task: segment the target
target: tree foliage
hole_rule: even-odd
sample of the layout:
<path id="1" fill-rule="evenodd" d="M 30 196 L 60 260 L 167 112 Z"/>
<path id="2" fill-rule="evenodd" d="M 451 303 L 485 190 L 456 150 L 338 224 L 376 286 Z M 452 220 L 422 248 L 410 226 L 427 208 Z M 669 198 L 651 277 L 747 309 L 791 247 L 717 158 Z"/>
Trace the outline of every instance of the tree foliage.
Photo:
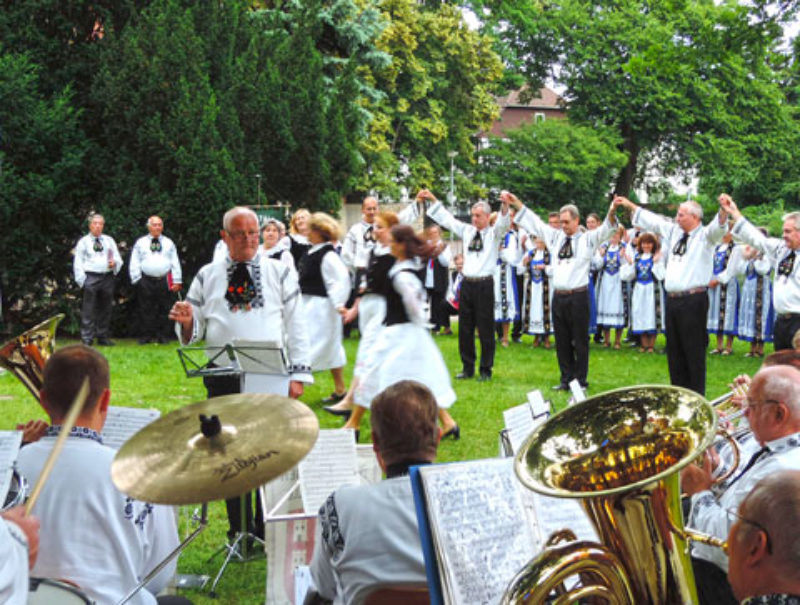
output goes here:
<path id="1" fill-rule="evenodd" d="M 488 187 L 510 190 L 536 207 L 555 210 L 567 203 L 575 203 L 583 211 L 605 212 L 608 204 L 608 194 L 615 175 L 626 162 L 626 155 L 618 150 L 619 138 L 613 131 L 574 125 L 565 120 L 549 120 L 544 122 L 525 125 L 507 132 L 507 139 L 492 138 L 491 145 L 480 153 L 479 175 Z"/>

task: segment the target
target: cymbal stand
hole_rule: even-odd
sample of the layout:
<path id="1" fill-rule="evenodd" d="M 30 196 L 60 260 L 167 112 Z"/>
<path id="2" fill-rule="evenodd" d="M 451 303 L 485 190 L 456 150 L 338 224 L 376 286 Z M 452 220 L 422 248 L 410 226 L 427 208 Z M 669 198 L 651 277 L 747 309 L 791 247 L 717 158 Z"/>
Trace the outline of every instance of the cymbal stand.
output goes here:
<path id="1" fill-rule="evenodd" d="M 195 517 L 199 524 L 197 528 L 182 542 L 160 563 L 134 588 L 117 604 L 124 605 L 155 577 L 163 568 L 182 552 L 186 546 L 194 540 L 202 531 L 206 529 L 208 522 L 207 513 L 208 503 L 203 503 L 201 509 L 201 514 L 199 518 Z"/>

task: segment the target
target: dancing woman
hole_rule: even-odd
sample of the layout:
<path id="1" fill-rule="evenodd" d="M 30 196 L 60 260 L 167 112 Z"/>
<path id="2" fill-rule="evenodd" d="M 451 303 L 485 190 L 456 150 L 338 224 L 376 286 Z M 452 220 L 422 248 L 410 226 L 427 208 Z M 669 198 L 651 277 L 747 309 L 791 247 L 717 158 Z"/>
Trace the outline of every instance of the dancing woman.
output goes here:
<path id="1" fill-rule="evenodd" d="M 282 262 L 292 269 L 296 269 L 294 258 L 291 253 L 288 243 L 282 238 L 281 227 L 279 221 L 273 218 L 268 218 L 261 228 L 261 232 L 263 243 L 263 248 L 262 253 L 268 257 Z"/>
<path id="2" fill-rule="evenodd" d="M 356 408 L 344 428 L 358 429 L 361 418 L 375 396 L 385 388 L 401 380 L 413 379 L 427 386 L 435 396 L 439 410 L 438 415 L 444 437 L 451 436 L 455 439 L 460 438 L 460 429 L 447 410 L 456 400 L 456 395 L 451 386 L 446 365 L 427 327 L 426 292 L 418 276 L 419 266 L 417 258 L 428 259 L 433 252 L 433 247 L 419 239 L 409 225 L 397 225 L 391 228 L 391 253 L 397 261 L 389 271 L 389 279 L 386 289 L 386 312 L 383 328 L 378 335 L 374 346 L 370 349 L 368 362 L 355 393 Z"/>
<path id="3" fill-rule="evenodd" d="M 308 252 L 311 247 L 309 240 L 311 215 L 309 211 L 305 209 L 299 209 L 293 215 L 290 221 L 289 249 L 294 259 L 295 266 L 299 268 L 301 258 Z"/>

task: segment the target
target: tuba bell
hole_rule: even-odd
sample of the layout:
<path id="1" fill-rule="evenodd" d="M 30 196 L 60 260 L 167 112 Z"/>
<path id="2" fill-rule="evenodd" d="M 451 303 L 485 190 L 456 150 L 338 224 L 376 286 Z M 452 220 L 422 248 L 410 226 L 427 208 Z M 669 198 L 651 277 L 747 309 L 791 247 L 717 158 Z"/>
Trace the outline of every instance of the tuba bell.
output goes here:
<path id="1" fill-rule="evenodd" d="M 58 323 L 64 318 L 64 314 L 58 314 L 37 325 L 3 344 L 0 348 L 0 366 L 11 372 L 22 382 L 38 401 L 43 382 L 43 371 L 45 363 L 55 349 L 55 334 Z"/>
<path id="2" fill-rule="evenodd" d="M 569 603 L 592 596 L 619 605 L 697 603 L 697 595 L 688 547 L 690 539 L 722 547 L 722 541 L 684 529 L 680 502 L 679 471 L 698 457 L 716 437 L 717 414 L 703 397 L 685 388 L 657 386 L 638 386 L 607 392 L 563 410 L 533 432 L 515 458 L 515 472 L 525 487 L 550 497 L 579 498 L 601 542 L 582 541 L 552 542 L 516 575 L 503 597 L 503 603 L 545 603 L 550 594 L 558 594 L 553 603 Z M 578 583 L 567 591 L 565 581 L 571 577 Z"/>

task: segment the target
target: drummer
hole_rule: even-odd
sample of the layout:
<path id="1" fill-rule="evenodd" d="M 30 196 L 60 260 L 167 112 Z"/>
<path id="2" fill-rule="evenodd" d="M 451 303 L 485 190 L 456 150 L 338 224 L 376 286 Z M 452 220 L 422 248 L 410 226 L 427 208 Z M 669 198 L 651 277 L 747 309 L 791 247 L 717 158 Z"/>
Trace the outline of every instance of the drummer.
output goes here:
<path id="1" fill-rule="evenodd" d="M 108 362 L 98 351 L 83 345 L 74 345 L 59 349 L 49 359 L 44 370 L 41 403 L 52 422 L 42 439 L 21 449 L 18 460 L 19 471 L 31 484 L 35 484 L 52 449 L 68 411 L 85 378 L 89 378 L 89 394 L 73 428 L 33 509 L 43 528 L 40 553 L 31 574 L 38 577 L 63 579 L 73 583 L 96 603 L 116 603 L 124 597 L 179 544 L 174 512 L 169 507 L 137 502 L 116 490 L 112 483 L 110 467 L 116 451 L 102 444 L 100 434 L 105 423 L 110 398 Z M 176 566 L 174 560 L 129 602 L 141 605 L 159 603 L 191 603 L 182 597 L 156 597 L 174 574 Z"/>

